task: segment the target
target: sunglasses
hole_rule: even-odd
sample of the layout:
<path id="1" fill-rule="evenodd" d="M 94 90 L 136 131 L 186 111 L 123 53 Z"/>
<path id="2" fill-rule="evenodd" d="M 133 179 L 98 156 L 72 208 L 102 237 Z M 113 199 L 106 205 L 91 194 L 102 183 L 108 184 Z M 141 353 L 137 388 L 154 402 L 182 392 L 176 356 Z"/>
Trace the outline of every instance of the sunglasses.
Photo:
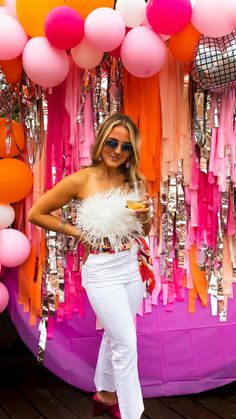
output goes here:
<path id="1" fill-rule="evenodd" d="M 131 143 L 120 143 L 118 140 L 110 138 L 107 138 L 104 143 L 104 145 L 112 150 L 114 150 L 119 146 L 117 145 L 121 144 L 121 151 L 125 153 L 131 154 L 133 151 L 133 147 Z"/>

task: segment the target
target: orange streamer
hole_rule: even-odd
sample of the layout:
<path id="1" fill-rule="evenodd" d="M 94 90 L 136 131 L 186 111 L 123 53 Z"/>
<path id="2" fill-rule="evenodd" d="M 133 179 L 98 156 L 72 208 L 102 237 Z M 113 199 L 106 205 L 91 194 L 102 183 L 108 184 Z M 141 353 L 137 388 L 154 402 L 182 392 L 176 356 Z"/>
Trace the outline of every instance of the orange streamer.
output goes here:
<path id="1" fill-rule="evenodd" d="M 204 271 L 199 270 L 197 262 L 197 251 L 196 246 L 192 246 L 189 252 L 190 264 L 191 273 L 193 282 L 194 288 L 189 290 L 189 297 L 188 308 L 190 313 L 195 313 L 195 301 L 197 296 L 199 296 L 201 303 L 204 307 L 207 307 L 208 303 L 207 288 L 207 282 Z"/>
<path id="2" fill-rule="evenodd" d="M 126 71 L 124 73 L 124 113 L 129 115 L 132 119 L 139 127 L 141 134 L 140 163 L 140 169 L 147 179 L 149 184 L 149 191 L 151 196 L 156 196 L 160 189 L 160 173 L 161 135 L 161 111 L 160 104 L 159 81 L 158 75 L 144 79 L 134 77 Z"/>
<path id="3" fill-rule="evenodd" d="M 19 269 L 18 279 L 19 281 L 19 303 L 23 304 L 23 308 L 24 312 L 29 312 L 30 314 L 29 325 L 36 325 L 36 317 L 41 315 L 41 289 L 42 267 L 44 263 L 46 255 L 45 238 L 43 233 L 41 239 L 39 256 L 37 259 L 36 250 L 38 243 L 39 238 L 37 229 L 35 229 L 35 243 L 36 244 L 32 245 L 30 254 L 26 262 L 21 265 Z"/>

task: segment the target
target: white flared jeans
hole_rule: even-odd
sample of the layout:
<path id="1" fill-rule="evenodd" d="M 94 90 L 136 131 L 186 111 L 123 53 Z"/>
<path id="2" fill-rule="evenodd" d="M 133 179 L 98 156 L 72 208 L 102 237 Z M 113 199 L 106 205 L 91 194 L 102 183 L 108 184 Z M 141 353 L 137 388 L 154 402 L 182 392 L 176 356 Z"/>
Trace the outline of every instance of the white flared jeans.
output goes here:
<path id="1" fill-rule="evenodd" d="M 94 381 L 97 391 L 105 390 L 112 392 L 116 391 L 122 419 L 140 419 L 144 408 L 140 384 L 138 375 L 137 360 L 137 340 L 134 320 L 134 316 L 139 309 L 145 290 L 145 285 L 142 281 L 139 269 L 137 253 L 135 246 L 128 250 L 112 254 L 90 254 L 82 269 L 82 283 L 86 290 L 90 302 L 96 314 L 103 326 L 104 332 L 99 352 Z"/>

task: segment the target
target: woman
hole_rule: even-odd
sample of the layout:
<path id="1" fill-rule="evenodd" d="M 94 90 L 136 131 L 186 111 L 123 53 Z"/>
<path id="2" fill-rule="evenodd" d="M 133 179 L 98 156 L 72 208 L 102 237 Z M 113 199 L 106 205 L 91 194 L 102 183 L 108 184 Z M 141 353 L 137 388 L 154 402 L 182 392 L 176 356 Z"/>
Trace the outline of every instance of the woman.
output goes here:
<path id="1" fill-rule="evenodd" d="M 73 236 L 84 243 L 84 255 L 82 271 L 82 283 L 86 290 L 89 300 L 105 331 L 101 343 L 95 375 L 95 383 L 97 392 L 94 396 L 94 416 L 107 412 L 114 418 L 131 419 L 139 419 L 144 409 L 137 367 L 136 331 L 133 319 L 138 310 L 145 291 L 145 286 L 140 274 L 138 258 L 138 236 L 148 234 L 151 226 L 150 213 L 150 202 L 146 197 L 141 209 L 134 211 L 126 208 L 127 198 L 135 199 L 129 188 L 129 183 L 143 179 L 138 172 L 139 160 L 139 133 L 137 127 L 127 115 L 113 114 L 104 121 L 98 132 L 92 155 L 91 165 L 63 179 L 36 202 L 29 213 L 29 220 L 40 227 Z M 77 200 L 79 207 L 76 227 L 50 213 L 60 208 L 72 199 Z"/>

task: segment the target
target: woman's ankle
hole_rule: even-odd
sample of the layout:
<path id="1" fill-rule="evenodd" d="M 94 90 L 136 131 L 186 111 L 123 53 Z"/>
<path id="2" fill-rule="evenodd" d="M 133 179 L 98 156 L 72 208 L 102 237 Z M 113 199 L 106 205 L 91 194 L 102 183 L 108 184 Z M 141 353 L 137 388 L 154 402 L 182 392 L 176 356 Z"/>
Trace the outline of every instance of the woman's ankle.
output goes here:
<path id="1" fill-rule="evenodd" d="M 97 392 L 99 400 L 104 403 L 107 404 L 113 404 L 117 403 L 117 399 L 116 394 L 115 392 L 110 392 L 103 390 Z"/>

